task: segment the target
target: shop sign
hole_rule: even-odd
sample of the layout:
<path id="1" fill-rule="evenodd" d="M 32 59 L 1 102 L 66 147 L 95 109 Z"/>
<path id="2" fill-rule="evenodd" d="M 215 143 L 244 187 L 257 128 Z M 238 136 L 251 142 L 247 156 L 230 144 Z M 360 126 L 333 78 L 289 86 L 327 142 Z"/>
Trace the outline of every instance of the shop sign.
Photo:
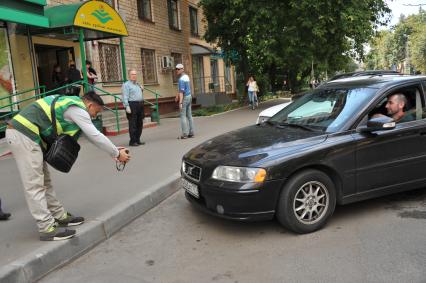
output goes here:
<path id="1" fill-rule="evenodd" d="M 128 34 L 126 27 L 123 21 L 117 11 L 110 6 L 104 2 L 100 1 L 90 1 L 83 4 L 78 10 L 74 19 L 74 25 L 85 28 L 109 33 L 118 35 L 127 36 Z"/>

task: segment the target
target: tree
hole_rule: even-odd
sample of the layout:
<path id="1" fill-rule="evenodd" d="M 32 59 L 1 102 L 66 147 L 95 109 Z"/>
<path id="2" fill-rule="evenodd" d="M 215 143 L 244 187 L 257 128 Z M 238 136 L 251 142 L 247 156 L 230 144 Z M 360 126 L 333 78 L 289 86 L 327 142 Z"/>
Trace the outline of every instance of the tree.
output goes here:
<path id="1" fill-rule="evenodd" d="M 292 91 L 296 91 L 311 73 L 312 63 L 315 70 L 327 70 L 332 72 L 346 66 L 348 56 L 363 58 L 363 44 L 369 40 L 376 26 L 387 21 L 381 19 L 390 12 L 383 0 L 365 0 L 353 1 L 335 0 L 325 1 L 303 0 L 278 0 L 260 1 L 238 0 L 201 0 L 200 4 L 203 8 L 207 22 L 205 40 L 215 43 L 226 52 L 236 50 L 240 56 L 239 60 L 235 62 L 246 78 L 249 73 L 256 74 L 267 74 L 271 86 L 276 85 L 275 74 L 286 74 Z"/>
<path id="2" fill-rule="evenodd" d="M 378 32 L 376 36 L 370 41 L 370 45 L 371 49 L 366 59 L 366 65 L 368 68 L 381 69 L 389 69 L 394 66 L 398 67 L 398 70 L 408 72 L 412 70 L 404 70 L 404 63 L 410 63 L 411 66 L 424 73 L 426 72 L 426 13 L 421 9 L 417 15 L 411 15 L 407 17 L 401 16 L 399 22 L 389 31 Z"/>

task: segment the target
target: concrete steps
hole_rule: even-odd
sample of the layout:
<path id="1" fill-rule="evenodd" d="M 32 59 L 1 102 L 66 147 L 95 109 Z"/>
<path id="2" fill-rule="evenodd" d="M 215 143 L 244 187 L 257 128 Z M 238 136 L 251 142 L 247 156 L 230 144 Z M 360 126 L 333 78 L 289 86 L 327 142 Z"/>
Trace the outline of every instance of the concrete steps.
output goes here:
<path id="1" fill-rule="evenodd" d="M 116 118 L 114 113 L 110 111 L 104 111 L 102 114 L 103 131 L 106 136 L 114 136 L 122 134 L 128 133 L 128 121 L 126 117 L 126 113 L 125 110 L 119 110 L 119 131 L 116 122 Z M 147 128 L 156 127 L 158 123 L 154 122 L 151 122 L 151 121 L 150 117 L 145 117 L 144 121 L 144 125 L 143 128 Z"/>

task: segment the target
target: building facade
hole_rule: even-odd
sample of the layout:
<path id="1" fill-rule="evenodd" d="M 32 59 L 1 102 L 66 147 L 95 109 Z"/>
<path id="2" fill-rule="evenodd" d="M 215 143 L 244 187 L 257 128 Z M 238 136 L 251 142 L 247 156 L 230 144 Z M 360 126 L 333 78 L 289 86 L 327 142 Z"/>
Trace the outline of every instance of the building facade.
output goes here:
<path id="1" fill-rule="evenodd" d="M 177 91 L 177 79 L 173 67 L 178 63 L 184 64 L 186 71 L 191 78 L 194 96 L 231 93 L 235 92 L 233 68 L 226 65 L 213 47 L 202 39 L 205 29 L 202 10 L 198 5 L 198 0 L 106 0 L 104 1 L 119 13 L 127 28 L 128 36 L 123 37 L 124 53 L 120 53 L 120 40 L 106 37 L 91 39 L 91 33 L 87 32 L 84 49 L 85 57 L 90 60 L 98 75 L 97 86 L 113 94 L 120 94 L 121 82 L 126 77 L 125 73 L 130 69 L 136 69 L 139 74 L 139 79 L 146 87 L 145 98 L 155 100 L 155 93 L 160 94 L 160 113 L 174 111 L 176 106 L 173 101 Z M 80 0 L 31 0 L 23 1 L 3 0 L 0 4 L 0 97 L 13 93 L 28 91 L 13 99 L 23 99 L 39 91 L 39 86 L 45 86 L 45 90 L 53 89 L 55 85 L 52 74 L 55 66 L 59 66 L 65 76 L 72 60 L 80 71 L 83 67 L 81 44 L 72 35 L 72 28 L 54 28 L 50 19 L 45 14 L 51 7 L 69 7 L 82 4 Z M 32 14 L 37 21 L 23 22 L 17 18 L 7 18 L 7 9 Z M 113 98 L 106 98 L 107 102 L 113 102 Z M 16 5 L 22 1 L 27 5 Z M 125 58 L 122 64 L 123 54 Z"/>

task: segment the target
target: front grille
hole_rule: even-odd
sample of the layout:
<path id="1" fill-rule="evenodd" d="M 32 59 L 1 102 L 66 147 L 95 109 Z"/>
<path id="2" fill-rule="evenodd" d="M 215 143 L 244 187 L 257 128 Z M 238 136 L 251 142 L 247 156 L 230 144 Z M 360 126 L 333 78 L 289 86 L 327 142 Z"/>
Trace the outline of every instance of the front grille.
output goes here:
<path id="1" fill-rule="evenodd" d="M 184 162 L 185 166 L 184 167 L 184 171 L 185 175 L 192 179 L 196 181 L 200 181 L 201 175 L 201 168 L 192 164 L 188 163 L 189 162 Z"/>

